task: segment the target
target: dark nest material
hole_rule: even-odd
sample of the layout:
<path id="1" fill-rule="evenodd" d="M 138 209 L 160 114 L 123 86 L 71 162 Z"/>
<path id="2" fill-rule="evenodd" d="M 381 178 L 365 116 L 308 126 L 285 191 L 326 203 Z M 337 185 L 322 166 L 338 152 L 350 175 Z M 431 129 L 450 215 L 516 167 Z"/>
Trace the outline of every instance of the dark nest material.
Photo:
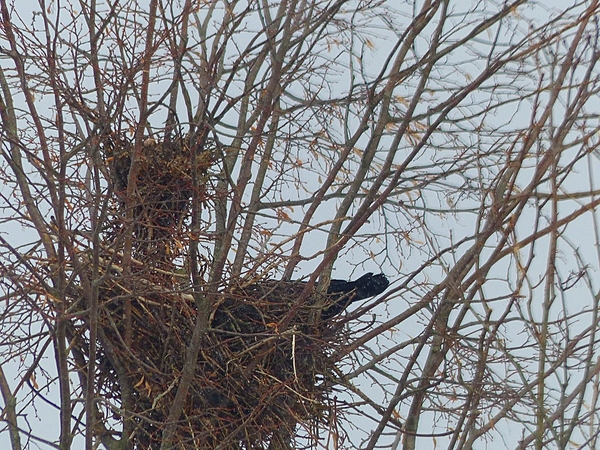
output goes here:
<path id="1" fill-rule="evenodd" d="M 329 396 L 333 386 L 335 362 L 331 358 L 332 349 L 347 344 L 348 336 L 343 333 L 326 333 L 317 306 L 327 301 L 327 297 L 314 294 L 304 306 L 300 307 L 285 329 L 277 328 L 305 286 L 300 282 L 265 281 L 220 294 L 220 300 L 212 307 L 209 324 L 198 360 L 195 376 L 175 437 L 175 447 L 183 449 L 289 449 L 296 435 L 308 436 L 307 442 L 316 438 L 320 429 L 330 423 Z M 120 403 L 121 385 L 117 372 L 126 373 L 128 383 L 133 390 L 132 402 L 138 427 L 135 433 L 136 449 L 156 449 L 160 447 L 163 428 L 174 400 L 195 321 L 197 309 L 190 296 L 145 288 L 146 294 L 133 300 L 133 318 L 131 346 L 126 346 L 123 340 L 123 327 L 118 318 L 122 316 L 122 289 L 116 283 L 102 293 L 104 306 L 100 326 L 112 352 L 100 352 L 97 388 L 100 394 Z"/>

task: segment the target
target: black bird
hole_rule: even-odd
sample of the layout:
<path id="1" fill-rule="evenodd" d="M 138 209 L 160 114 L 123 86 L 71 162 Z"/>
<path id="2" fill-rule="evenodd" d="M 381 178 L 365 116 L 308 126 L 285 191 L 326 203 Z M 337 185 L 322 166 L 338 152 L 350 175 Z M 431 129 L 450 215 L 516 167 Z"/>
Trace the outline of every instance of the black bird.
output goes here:
<path id="1" fill-rule="evenodd" d="M 321 311 L 321 319 L 328 320 L 339 314 L 347 308 L 353 302 L 366 299 L 382 293 L 386 290 L 390 283 L 385 274 L 379 274 L 367 273 L 354 281 L 350 281 L 334 279 L 331 280 L 327 292 L 330 299 L 333 303 Z"/>

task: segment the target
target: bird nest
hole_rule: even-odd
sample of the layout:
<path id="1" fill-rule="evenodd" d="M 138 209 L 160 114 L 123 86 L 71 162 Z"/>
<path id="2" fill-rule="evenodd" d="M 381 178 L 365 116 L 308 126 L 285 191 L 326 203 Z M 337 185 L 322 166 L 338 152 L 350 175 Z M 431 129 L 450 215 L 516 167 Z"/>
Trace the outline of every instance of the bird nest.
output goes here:
<path id="1" fill-rule="evenodd" d="M 221 449 L 275 449 L 300 448 L 291 444 L 296 435 L 310 436 L 307 442 L 316 438 L 320 429 L 330 422 L 329 397 L 333 386 L 335 363 L 330 356 L 334 348 L 347 343 L 347 336 L 340 333 L 327 333 L 320 318 L 320 305 L 328 301 L 327 297 L 315 294 L 291 316 L 285 329 L 278 328 L 305 286 L 302 282 L 265 281 L 220 293 L 218 301 L 212 306 L 193 381 L 175 436 L 176 448 Z M 102 311 L 100 324 L 105 346 L 100 349 L 97 388 L 101 395 L 120 402 L 122 379 L 124 374 L 133 393 L 131 399 L 137 423 L 135 434 L 136 448 L 153 449 L 160 447 L 163 428 L 174 400 L 198 312 L 196 305 L 190 295 L 169 293 L 160 287 L 146 288 L 143 296 L 135 296 L 132 300 L 131 344 L 124 343 L 123 298 L 128 294 L 114 281 L 109 281 L 101 293 Z"/>

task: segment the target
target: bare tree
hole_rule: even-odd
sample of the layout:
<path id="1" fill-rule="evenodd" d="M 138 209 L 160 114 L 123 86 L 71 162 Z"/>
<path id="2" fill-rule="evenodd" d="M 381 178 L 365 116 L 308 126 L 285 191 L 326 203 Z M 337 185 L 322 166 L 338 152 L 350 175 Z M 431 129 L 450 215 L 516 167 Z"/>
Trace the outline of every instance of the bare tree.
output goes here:
<path id="1" fill-rule="evenodd" d="M 600 359 L 598 324 L 600 241 L 597 222 L 598 114 L 595 108 L 599 85 L 597 1 L 541 6 L 529 1 L 482 2 L 354 0 L 204 1 L 44 1 L 34 5 L 0 0 L 1 233 L 0 390 L 3 401 L 1 439 L 16 449 L 37 445 L 46 448 L 168 449 L 427 448 L 471 449 L 489 442 L 508 448 L 596 448 L 598 440 Z M 384 272 L 391 284 L 382 275 L 366 276 L 370 290 L 351 282 L 365 272 Z M 34 417 L 47 405 L 60 417 Z"/>

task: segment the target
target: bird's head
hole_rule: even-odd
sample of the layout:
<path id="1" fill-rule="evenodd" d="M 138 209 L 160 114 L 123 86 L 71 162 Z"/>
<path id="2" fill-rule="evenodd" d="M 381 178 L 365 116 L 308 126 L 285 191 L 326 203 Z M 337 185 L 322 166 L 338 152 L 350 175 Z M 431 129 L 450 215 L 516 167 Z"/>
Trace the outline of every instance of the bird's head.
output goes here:
<path id="1" fill-rule="evenodd" d="M 364 275 L 355 281 L 355 287 L 357 291 L 357 297 L 362 298 L 366 298 L 381 294 L 387 289 L 390 283 L 386 276 L 382 273 L 376 275 L 370 272 Z"/>

